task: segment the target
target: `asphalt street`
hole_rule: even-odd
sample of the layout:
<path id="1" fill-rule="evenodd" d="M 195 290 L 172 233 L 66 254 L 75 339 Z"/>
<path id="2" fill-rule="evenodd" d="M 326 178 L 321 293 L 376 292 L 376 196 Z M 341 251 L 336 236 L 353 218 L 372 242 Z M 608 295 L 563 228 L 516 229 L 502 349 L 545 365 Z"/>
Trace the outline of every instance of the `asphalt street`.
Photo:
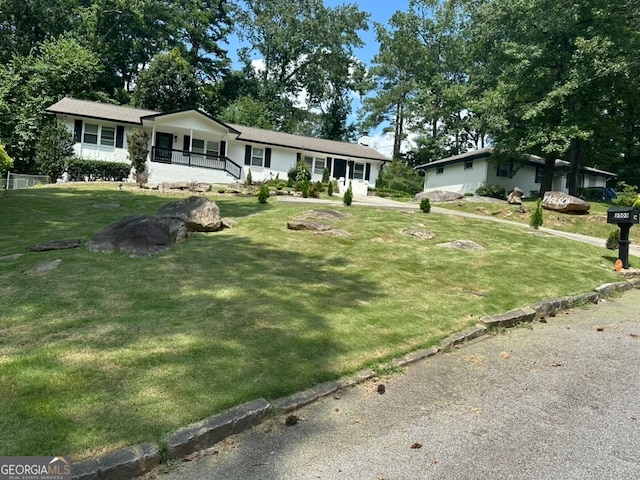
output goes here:
<path id="1" fill-rule="evenodd" d="M 276 417 L 256 428 L 230 438 L 190 460 L 166 467 L 150 476 L 159 480 L 252 479 L 579 479 L 640 479 L 640 290 L 632 290 L 617 298 L 561 313 L 544 323 L 538 322 L 485 337 L 410 366 L 401 373 L 361 384 L 323 399 L 296 412 L 299 418 L 297 425 L 285 426 L 285 416 Z M 385 393 L 378 393 L 378 384 L 385 384 Z"/>

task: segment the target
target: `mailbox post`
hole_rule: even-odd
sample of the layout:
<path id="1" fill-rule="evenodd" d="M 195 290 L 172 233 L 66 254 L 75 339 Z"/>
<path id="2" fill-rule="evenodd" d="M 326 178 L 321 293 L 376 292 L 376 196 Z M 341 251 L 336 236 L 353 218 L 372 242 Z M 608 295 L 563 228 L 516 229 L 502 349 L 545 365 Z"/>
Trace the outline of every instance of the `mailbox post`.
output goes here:
<path id="1" fill-rule="evenodd" d="M 607 223 L 612 224 L 616 224 L 620 229 L 619 252 L 619 257 L 625 270 L 629 268 L 629 231 L 633 224 L 639 224 L 640 212 L 632 207 L 610 207 L 607 212 Z"/>

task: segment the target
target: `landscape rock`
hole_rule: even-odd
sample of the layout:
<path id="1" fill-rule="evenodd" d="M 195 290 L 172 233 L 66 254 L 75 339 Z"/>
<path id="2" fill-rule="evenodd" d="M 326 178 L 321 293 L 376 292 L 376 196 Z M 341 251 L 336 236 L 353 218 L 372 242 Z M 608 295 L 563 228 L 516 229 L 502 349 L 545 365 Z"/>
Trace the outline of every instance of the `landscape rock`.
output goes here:
<path id="1" fill-rule="evenodd" d="M 338 230 L 330 229 L 332 230 L 317 231 L 313 234 L 316 235 L 323 236 L 344 237 L 349 237 L 350 233 L 343 230 Z"/>
<path id="2" fill-rule="evenodd" d="M 221 220 L 219 207 L 212 201 L 204 197 L 192 196 L 186 199 L 170 203 L 160 208 L 157 213 L 158 217 L 176 218 L 180 220 L 185 224 L 188 231 L 201 232 L 210 232 L 219 230 L 221 226 Z"/>
<path id="3" fill-rule="evenodd" d="M 590 208 L 590 204 L 582 199 L 560 192 L 549 191 L 545 193 L 542 203 L 542 207 L 546 209 L 562 213 L 574 213 L 581 214 L 588 213 Z"/>
<path id="4" fill-rule="evenodd" d="M 79 248 L 82 242 L 78 239 L 74 239 L 72 240 L 55 240 L 43 242 L 33 246 L 25 247 L 29 251 L 46 251 L 68 249 L 75 248 Z"/>
<path id="5" fill-rule="evenodd" d="M 309 218 L 325 220 L 341 220 L 347 218 L 351 216 L 351 214 L 347 212 L 341 212 L 333 210 L 325 209 L 317 209 L 305 213 L 299 218 Z"/>
<path id="6" fill-rule="evenodd" d="M 35 275 L 49 272 L 57 269 L 63 260 L 57 258 L 56 260 L 48 261 L 38 265 L 29 270 L 24 273 L 30 275 Z"/>
<path id="7" fill-rule="evenodd" d="M 331 225 L 323 224 L 320 223 L 301 220 L 288 221 L 287 225 L 288 229 L 300 231 L 300 230 L 319 231 L 327 231 L 332 229 Z"/>
<path id="8" fill-rule="evenodd" d="M 429 230 L 425 229 L 407 229 L 403 231 L 403 235 L 410 236 L 417 238 L 421 240 L 427 240 L 435 238 L 435 234 Z"/>
<path id="9" fill-rule="evenodd" d="M 456 240 L 456 241 L 439 244 L 437 246 L 445 248 L 457 249 L 462 250 L 469 250 L 480 251 L 485 249 L 484 247 L 472 241 L 468 240 Z"/>
<path id="10" fill-rule="evenodd" d="M 177 182 L 164 182 L 160 184 L 160 189 L 165 190 L 175 190 L 188 191 L 202 193 L 208 192 L 212 190 L 212 185 L 208 183 L 198 182 L 194 182 L 181 181 Z"/>
<path id="11" fill-rule="evenodd" d="M 416 203 L 420 203 L 423 198 L 428 198 L 432 202 L 444 202 L 458 200 L 464 197 L 463 195 L 457 192 L 445 191 L 433 191 L 429 192 L 422 192 L 418 194 L 413 198 L 412 202 Z"/>
<path id="12" fill-rule="evenodd" d="M 513 191 L 509 193 L 507 200 L 509 204 L 517 205 L 521 205 L 522 203 L 522 198 L 524 195 L 524 191 L 517 187 L 515 187 Z"/>
<path id="13" fill-rule="evenodd" d="M 14 254 L 3 256 L 0 257 L 0 260 L 16 260 L 23 256 L 23 254 L 19 253 L 18 254 Z"/>
<path id="14" fill-rule="evenodd" d="M 110 253 L 116 251 L 130 254 L 135 257 L 142 258 L 168 251 L 173 237 L 176 241 L 187 233 L 182 231 L 185 225 L 171 219 L 148 216 L 134 216 L 124 218 L 108 226 L 92 238 L 88 243 L 88 250 L 96 252 Z"/>
<path id="15" fill-rule="evenodd" d="M 227 217 L 223 217 L 225 218 L 221 218 L 221 228 L 228 228 L 230 229 L 237 225 L 237 221 Z"/>

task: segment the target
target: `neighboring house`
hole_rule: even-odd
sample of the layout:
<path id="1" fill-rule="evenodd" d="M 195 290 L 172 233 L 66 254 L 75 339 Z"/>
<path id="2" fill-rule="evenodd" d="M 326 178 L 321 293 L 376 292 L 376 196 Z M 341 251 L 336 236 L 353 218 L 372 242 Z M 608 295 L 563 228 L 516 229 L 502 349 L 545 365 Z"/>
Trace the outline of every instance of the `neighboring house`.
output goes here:
<path id="1" fill-rule="evenodd" d="M 526 196 L 535 196 L 539 192 L 544 168 L 544 159 L 530 154 L 524 161 L 497 162 L 493 155 L 493 148 L 485 148 L 435 161 L 415 168 L 425 172 L 425 191 L 443 190 L 457 192 L 462 194 L 473 193 L 482 185 L 499 185 L 509 192 L 517 187 L 524 191 Z M 616 178 L 615 174 L 593 168 L 585 167 L 580 170 L 579 177 L 579 187 L 607 187 L 607 181 Z M 568 193 L 567 176 L 569 163 L 562 160 L 556 160 L 552 190 Z"/>
<path id="2" fill-rule="evenodd" d="M 230 183 L 246 177 L 250 168 L 253 180 L 266 180 L 277 177 L 286 180 L 288 172 L 300 159 L 304 159 L 312 175 L 312 181 L 321 180 L 325 167 L 329 172 L 330 177 L 339 180 L 341 192 L 351 183 L 355 195 L 366 195 L 369 186 L 374 186 L 381 167 L 391 160 L 373 148 L 363 145 L 306 137 L 221 122 L 198 109 L 165 113 L 75 99 L 67 97 L 47 108 L 47 112 L 53 114 L 75 134 L 75 155 L 83 158 L 109 161 L 128 162 L 127 137 L 135 128 L 143 129 L 149 136 L 149 153 L 147 165 L 148 183 L 157 183 L 168 181 L 194 181 L 212 183 Z"/>

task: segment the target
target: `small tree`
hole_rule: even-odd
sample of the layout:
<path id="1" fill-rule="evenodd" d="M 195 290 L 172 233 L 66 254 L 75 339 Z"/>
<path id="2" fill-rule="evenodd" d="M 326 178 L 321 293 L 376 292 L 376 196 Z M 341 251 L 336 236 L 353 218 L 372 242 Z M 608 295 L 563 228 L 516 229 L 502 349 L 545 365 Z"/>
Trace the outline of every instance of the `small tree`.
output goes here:
<path id="1" fill-rule="evenodd" d="M 330 180 L 327 186 L 327 192 L 329 196 L 333 196 L 333 182 L 331 181 Z"/>
<path id="2" fill-rule="evenodd" d="M 538 229 L 543 223 L 543 212 L 541 202 L 543 201 L 539 198 L 537 201 L 536 207 L 530 218 L 530 226 L 535 229 Z"/>
<path id="3" fill-rule="evenodd" d="M 0 143 L 0 178 L 4 178 L 13 166 L 13 159 L 9 156 L 5 150 L 3 145 Z"/>
<path id="4" fill-rule="evenodd" d="M 329 183 L 330 183 L 330 174 L 328 168 L 324 168 L 322 178 L 322 183 L 326 184 Z"/>
<path id="5" fill-rule="evenodd" d="M 252 174 L 250 169 L 249 168 L 246 177 L 246 184 L 249 185 L 253 185 L 253 183 Z"/>
<path id="6" fill-rule="evenodd" d="M 352 204 L 353 198 L 352 184 L 350 182 L 348 187 L 343 196 L 343 202 L 345 206 L 349 206 Z"/>
<path id="7" fill-rule="evenodd" d="M 263 184 L 260 189 L 258 195 L 258 199 L 259 203 L 265 204 L 270 196 L 269 188 L 267 184 Z"/>
<path id="8" fill-rule="evenodd" d="M 147 156 L 149 152 L 148 147 L 148 143 L 149 137 L 142 129 L 134 129 L 130 135 L 127 135 L 128 149 L 128 156 L 134 169 L 137 183 L 141 186 L 145 183 L 145 175 Z"/>
<path id="9" fill-rule="evenodd" d="M 48 124 L 44 127 L 36 146 L 36 154 L 35 158 L 38 171 L 48 176 L 50 182 L 55 183 L 57 179 L 61 177 L 66 168 L 66 163 L 73 154 L 73 146 L 75 142 L 72 134 L 60 121 L 58 121 Z"/>
<path id="10" fill-rule="evenodd" d="M 430 213 L 431 207 L 429 198 L 425 197 L 420 201 L 420 209 L 425 213 Z"/>

